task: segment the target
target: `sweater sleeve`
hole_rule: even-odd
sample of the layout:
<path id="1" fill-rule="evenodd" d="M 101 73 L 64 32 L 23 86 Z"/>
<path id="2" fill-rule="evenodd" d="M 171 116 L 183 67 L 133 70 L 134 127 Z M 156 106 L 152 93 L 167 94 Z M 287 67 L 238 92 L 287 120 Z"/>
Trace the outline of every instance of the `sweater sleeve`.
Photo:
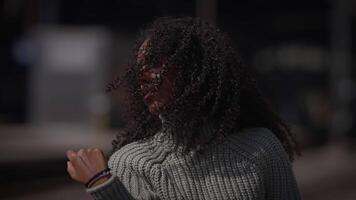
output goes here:
<path id="1" fill-rule="evenodd" d="M 263 166 L 260 165 L 263 171 L 264 184 L 266 191 L 266 200 L 280 200 L 284 199 L 293 200 L 297 200 L 301 199 L 295 177 L 293 173 L 292 167 L 287 154 L 276 136 L 268 130 L 260 138 L 259 142 L 261 142 L 262 151 L 263 151 L 261 160 L 265 163 Z"/>
<path id="2" fill-rule="evenodd" d="M 86 189 L 86 192 L 90 194 L 95 200 L 105 200 L 124 199 L 133 199 L 132 197 L 127 190 L 120 180 L 119 180 L 117 176 L 113 175 L 107 181 L 99 185 L 89 188 Z"/>
<path id="3" fill-rule="evenodd" d="M 86 192 L 90 194 L 95 200 L 111 200 L 124 199 L 122 200 L 131 199 L 159 199 L 159 198 L 154 191 L 150 190 L 146 182 L 138 177 L 132 176 L 129 181 L 128 179 L 129 185 L 125 186 L 119 179 L 116 175 L 113 175 L 105 182 L 99 185 L 86 189 Z"/>
<path id="4" fill-rule="evenodd" d="M 139 165 L 136 163 L 138 156 L 142 156 L 143 152 L 147 152 L 144 148 L 138 144 L 132 143 L 125 146 L 111 155 L 109 160 L 108 165 L 111 170 L 112 177 L 105 182 L 99 185 L 86 189 L 86 192 L 90 194 L 95 200 L 111 200 L 124 199 L 122 200 L 131 199 L 135 200 L 148 199 L 159 199 L 156 189 L 152 186 L 148 179 L 136 170 L 135 166 Z"/>

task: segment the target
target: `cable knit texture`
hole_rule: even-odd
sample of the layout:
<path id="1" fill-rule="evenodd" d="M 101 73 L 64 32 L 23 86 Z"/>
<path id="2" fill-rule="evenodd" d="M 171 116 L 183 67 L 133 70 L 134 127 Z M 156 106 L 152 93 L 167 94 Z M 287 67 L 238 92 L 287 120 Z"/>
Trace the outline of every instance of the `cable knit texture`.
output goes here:
<path id="1" fill-rule="evenodd" d="M 110 158 L 108 164 L 113 175 L 109 180 L 102 184 L 85 190 L 96 200 L 137 199 L 213 199 L 219 200 L 226 199 L 248 199 L 289 200 L 300 199 L 299 192 L 288 157 L 281 144 L 274 134 L 268 128 L 257 128 L 245 129 L 235 134 L 230 135 L 225 138 L 224 142 L 218 145 L 210 145 L 203 155 L 192 152 L 186 155 L 177 154 L 174 147 L 178 147 L 173 135 L 166 130 L 158 132 L 154 137 L 142 143 L 134 142 L 123 147 L 114 153 Z M 208 125 L 201 129 L 208 136 L 211 131 Z"/>

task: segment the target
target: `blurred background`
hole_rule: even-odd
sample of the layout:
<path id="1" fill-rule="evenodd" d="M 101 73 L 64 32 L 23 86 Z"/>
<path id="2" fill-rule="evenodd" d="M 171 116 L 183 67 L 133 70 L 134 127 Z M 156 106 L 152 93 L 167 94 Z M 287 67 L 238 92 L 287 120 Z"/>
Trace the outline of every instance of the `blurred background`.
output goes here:
<path id="1" fill-rule="evenodd" d="M 115 75 L 120 73 L 127 60 L 135 38 L 141 29 L 158 16 L 197 16 L 215 24 L 230 35 L 246 62 L 255 69 L 261 90 L 278 112 L 288 121 L 301 144 L 303 156 L 295 159 L 294 170 L 304 200 L 334 199 L 349 200 L 356 199 L 356 109 L 355 63 L 353 56 L 356 52 L 355 43 L 352 39 L 356 32 L 356 2 L 351 0 L 313 0 L 273 1 L 251 0 L 247 1 L 225 0 L 109 0 L 105 1 L 83 0 L 2 0 L 0 4 L 1 21 L 0 36 L 0 170 L 0 199 L 18 200 L 23 199 L 92 199 L 84 192 L 84 186 L 74 183 L 66 173 L 66 150 L 93 147 L 98 147 L 109 153 L 114 135 L 125 123 L 121 113 L 119 92 L 106 95 L 105 86 Z"/>

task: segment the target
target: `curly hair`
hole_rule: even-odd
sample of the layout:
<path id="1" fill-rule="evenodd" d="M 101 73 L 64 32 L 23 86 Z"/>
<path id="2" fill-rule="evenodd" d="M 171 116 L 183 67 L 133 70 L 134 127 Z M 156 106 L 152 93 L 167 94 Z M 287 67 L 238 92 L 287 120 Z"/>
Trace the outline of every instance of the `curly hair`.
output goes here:
<path id="1" fill-rule="evenodd" d="M 222 142 L 228 134 L 238 134 L 239 130 L 246 128 L 259 127 L 265 127 L 271 130 L 279 139 L 292 161 L 296 152 L 298 154 L 298 146 L 295 138 L 286 124 L 271 108 L 261 95 L 257 87 L 256 80 L 252 77 L 251 70 L 243 64 L 238 54 L 234 49 L 229 38 L 217 28 L 212 25 L 197 18 L 186 17 L 178 18 L 164 17 L 156 20 L 144 31 L 136 42 L 131 63 L 125 74 L 108 84 L 107 91 L 111 91 L 120 87 L 125 88 L 129 95 L 131 120 L 125 130 L 119 132 L 113 142 L 113 152 L 132 141 L 143 141 L 151 137 L 162 128 L 160 119 L 155 115 L 151 114 L 143 101 L 143 96 L 139 85 L 140 66 L 136 61 L 140 46 L 149 37 L 149 45 L 144 59 L 152 66 L 157 66 L 164 59 L 166 63 L 163 72 L 169 71 L 171 66 L 176 66 L 178 70 L 174 83 L 174 100 L 166 105 L 162 112 L 181 130 L 190 130 L 178 132 L 179 137 L 189 141 L 185 146 L 187 151 L 197 149 L 201 152 L 210 144 L 214 142 Z M 205 141 L 201 139 L 199 130 L 206 120 L 213 122 L 213 136 Z"/>

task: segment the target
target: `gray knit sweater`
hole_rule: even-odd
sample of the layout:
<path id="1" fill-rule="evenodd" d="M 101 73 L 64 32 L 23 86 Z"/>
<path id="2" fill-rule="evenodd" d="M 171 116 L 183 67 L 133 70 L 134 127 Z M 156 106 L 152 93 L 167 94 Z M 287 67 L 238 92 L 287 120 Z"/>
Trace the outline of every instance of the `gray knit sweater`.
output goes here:
<path id="1" fill-rule="evenodd" d="M 174 152 L 172 147 L 177 147 L 174 137 L 168 131 L 160 131 L 151 139 L 143 143 L 135 142 L 126 145 L 117 151 L 110 157 L 108 164 L 113 175 L 109 180 L 102 184 L 85 190 L 96 200 L 136 199 L 214 199 L 218 200 L 225 199 L 249 199 L 288 200 L 301 199 L 288 157 L 281 144 L 274 134 L 269 129 L 261 128 L 244 129 L 238 133 L 227 136 L 223 143 L 216 145 L 212 145 L 202 154 L 191 153 L 183 156 Z M 208 135 L 212 129 L 205 125 L 202 131 Z"/>

